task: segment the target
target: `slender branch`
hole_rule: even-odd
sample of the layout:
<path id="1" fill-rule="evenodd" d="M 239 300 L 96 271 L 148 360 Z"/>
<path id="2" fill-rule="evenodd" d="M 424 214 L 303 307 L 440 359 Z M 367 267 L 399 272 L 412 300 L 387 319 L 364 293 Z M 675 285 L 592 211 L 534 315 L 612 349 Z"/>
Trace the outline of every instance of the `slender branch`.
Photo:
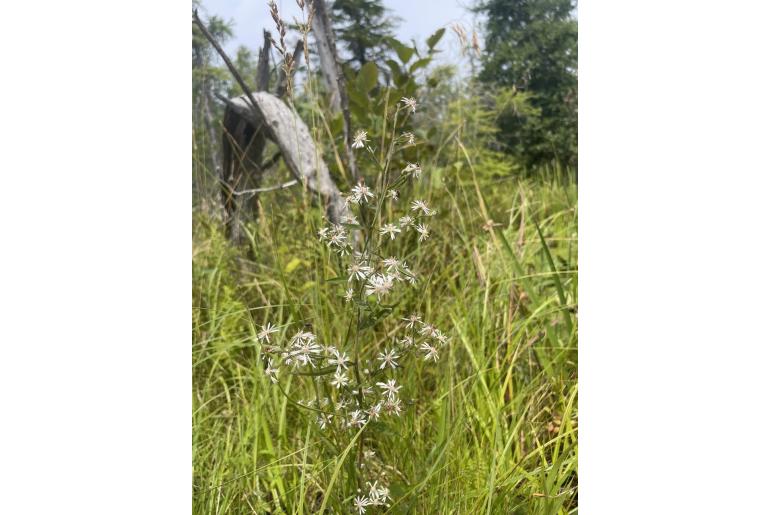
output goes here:
<path id="1" fill-rule="evenodd" d="M 247 194 L 251 195 L 259 193 L 274 191 L 288 188 L 295 185 L 299 183 L 298 179 L 294 179 L 285 183 L 273 186 L 253 189 L 238 191 L 233 191 L 232 194 L 236 196 L 247 195 Z"/>
<path id="2" fill-rule="evenodd" d="M 211 34 L 200 19 L 198 15 L 197 9 L 193 9 L 193 21 L 199 28 L 218 53 L 222 58 L 229 70 L 249 100 L 255 112 L 261 115 L 258 105 L 250 90 L 225 52 L 216 40 Z"/>

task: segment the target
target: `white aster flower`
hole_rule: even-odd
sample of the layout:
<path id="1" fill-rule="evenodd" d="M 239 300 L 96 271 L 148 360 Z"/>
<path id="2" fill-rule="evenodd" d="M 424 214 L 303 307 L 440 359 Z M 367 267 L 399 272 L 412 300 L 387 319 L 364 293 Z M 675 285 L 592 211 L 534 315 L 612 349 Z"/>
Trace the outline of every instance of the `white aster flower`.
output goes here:
<path id="1" fill-rule="evenodd" d="M 405 347 L 410 347 L 414 345 L 414 341 L 412 337 L 408 336 L 399 341 L 399 345 L 400 344 Z"/>
<path id="2" fill-rule="evenodd" d="M 422 211 L 423 215 L 429 216 L 434 213 L 427 205 L 423 200 L 414 200 L 411 205 L 411 211 Z"/>
<path id="3" fill-rule="evenodd" d="M 421 350 L 425 352 L 424 360 L 432 359 L 435 363 L 438 359 L 438 352 L 436 348 L 427 343 L 423 343 L 420 347 L 420 351 Z"/>
<path id="4" fill-rule="evenodd" d="M 390 235 L 390 239 L 394 241 L 396 233 L 400 233 L 401 229 L 395 225 L 389 223 L 380 228 L 380 235 Z"/>
<path id="5" fill-rule="evenodd" d="M 421 165 L 414 163 L 407 163 L 407 166 L 401 172 L 409 175 L 415 179 L 419 179 L 422 172 Z"/>
<path id="6" fill-rule="evenodd" d="M 318 358 L 322 349 L 320 346 L 312 342 L 306 342 L 300 346 L 295 356 L 296 360 L 304 365 L 309 365 L 315 369 L 315 364 L 314 359 Z"/>
<path id="7" fill-rule="evenodd" d="M 277 377 L 279 370 L 278 368 L 273 368 L 273 361 L 271 357 L 267 362 L 267 366 L 264 370 L 265 373 L 274 384 L 278 382 Z"/>
<path id="8" fill-rule="evenodd" d="M 370 395 L 373 393 L 373 389 L 371 386 L 367 386 L 365 387 L 361 387 L 360 389 L 361 395 L 366 396 Z"/>
<path id="9" fill-rule="evenodd" d="M 357 219 L 354 215 L 349 214 L 345 214 L 341 216 L 341 218 L 342 223 L 357 225 L 360 225 Z"/>
<path id="10" fill-rule="evenodd" d="M 372 272 L 372 268 L 368 266 L 362 261 L 352 262 L 347 271 L 349 275 L 348 283 L 354 279 L 365 280 L 370 273 Z"/>
<path id="11" fill-rule="evenodd" d="M 349 427 L 357 426 L 359 427 L 365 424 L 366 420 L 361 411 L 359 410 L 355 410 L 350 413 L 350 420 L 348 424 Z"/>
<path id="12" fill-rule="evenodd" d="M 376 420 L 379 418 L 381 409 L 382 408 L 382 404 L 383 403 L 379 402 L 370 407 L 367 411 L 367 415 L 368 415 L 370 420 Z"/>
<path id="13" fill-rule="evenodd" d="M 374 483 L 368 482 L 366 483 L 369 490 L 369 494 L 368 496 L 372 505 L 385 505 L 388 500 L 390 499 L 389 490 L 385 485 L 379 486 L 377 481 L 375 479 Z"/>
<path id="14" fill-rule="evenodd" d="M 402 97 L 401 101 L 404 105 L 406 107 L 411 110 L 412 114 L 416 112 L 417 103 L 416 99 L 415 99 L 411 97 L 407 98 L 408 97 Z"/>
<path id="15" fill-rule="evenodd" d="M 290 345 L 296 345 L 299 341 L 299 343 L 306 342 L 314 342 L 316 339 L 315 335 L 312 332 L 304 331 L 300 329 L 294 334 L 290 340 Z"/>
<path id="16" fill-rule="evenodd" d="M 394 257 L 390 257 L 383 260 L 382 263 L 387 269 L 388 271 L 392 272 L 397 270 L 401 264 L 399 260 Z"/>
<path id="17" fill-rule="evenodd" d="M 388 197 L 392 199 L 393 201 L 397 201 L 399 197 L 399 194 L 397 190 L 391 189 L 387 192 Z"/>
<path id="18" fill-rule="evenodd" d="M 366 203 L 368 200 L 368 198 L 373 198 L 374 196 L 369 187 L 368 187 L 363 181 L 356 186 L 352 188 L 352 201 L 356 203 Z"/>
<path id="19" fill-rule="evenodd" d="M 352 144 L 352 148 L 356 149 L 357 148 L 364 148 L 366 142 L 368 142 L 367 136 L 367 132 L 363 130 L 358 130 L 354 136 L 354 140 Z"/>
<path id="20" fill-rule="evenodd" d="M 343 372 L 338 368 L 334 375 L 334 378 L 329 383 L 337 389 L 341 389 L 340 388 L 347 385 L 350 379 L 347 377 L 347 373 Z"/>
<path id="21" fill-rule="evenodd" d="M 339 225 L 335 225 L 329 232 L 326 237 L 327 239 L 327 244 L 330 248 L 332 246 L 343 247 L 347 245 L 347 233 L 344 227 Z"/>
<path id="22" fill-rule="evenodd" d="M 408 145 L 414 145 L 415 143 L 415 135 L 411 132 L 403 132 L 401 136 L 405 139 Z"/>
<path id="23" fill-rule="evenodd" d="M 333 357 L 329 358 L 328 363 L 337 367 L 337 371 L 340 371 L 342 368 L 347 369 L 347 363 L 351 362 L 347 354 L 345 353 L 341 353 L 335 349 Z"/>
<path id="24" fill-rule="evenodd" d="M 365 294 L 369 295 L 376 294 L 379 301 L 381 297 L 389 292 L 393 285 L 393 281 L 392 276 L 388 275 L 377 274 L 371 277 L 370 277 L 366 285 Z"/>
<path id="25" fill-rule="evenodd" d="M 437 329 L 436 327 L 432 325 L 427 323 L 423 323 L 422 326 L 419 331 L 419 334 L 424 336 L 435 337 Z"/>
<path id="26" fill-rule="evenodd" d="M 419 234 L 418 242 L 419 241 L 423 241 L 429 237 L 429 231 L 428 227 L 423 224 L 419 224 L 416 228 L 416 229 Z"/>
<path id="27" fill-rule="evenodd" d="M 394 369 L 398 366 L 398 362 L 394 361 L 400 357 L 395 353 L 395 349 L 391 349 L 391 350 L 383 353 L 379 353 L 377 359 L 382 362 L 379 368 L 382 369 L 388 366 Z"/>
<path id="28" fill-rule="evenodd" d="M 386 383 L 378 382 L 375 384 L 383 390 L 383 394 L 387 396 L 388 399 L 392 399 L 397 396 L 398 392 L 403 386 L 396 386 L 396 382 L 395 379 L 389 379 Z"/>
<path id="29" fill-rule="evenodd" d="M 383 409 L 386 414 L 399 416 L 401 412 L 401 400 L 397 398 L 388 398 L 383 405 Z"/>
<path id="30" fill-rule="evenodd" d="M 406 226 L 408 230 L 410 225 L 414 222 L 414 218 L 408 215 L 405 215 L 399 219 L 399 223 L 402 228 Z"/>
<path id="31" fill-rule="evenodd" d="M 331 414 L 322 414 L 318 416 L 317 421 L 318 424 L 321 429 L 325 429 L 330 422 L 332 417 Z"/>
<path id="32" fill-rule="evenodd" d="M 357 496 L 353 501 L 354 509 L 358 511 L 359 515 L 363 515 L 366 511 L 366 507 L 370 505 L 371 503 L 368 497 L 361 496 Z"/>
<path id="33" fill-rule="evenodd" d="M 412 313 L 409 317 L 405 318 L 402 318 L 403 321 L 407 322 L 406 327 L 408 329 L 412 329 L 415 325 L 417 323 L 422 323 L 422 320 L 420 315 L 416 313 Z"/>
<path id="34" fill-rule="evenodd" d="M 345 293 L 344 298 L 346 302 L 350 302 L 354 299 L 353 298 L 354 293 L 352 288 L 348 288 Z"/>
<path id="35" fill-rule="evenodd" d="M 278 329 L 269 322 L 265 325 L 263 325 L 261 331 L 257 334 L 257 338 L 259 342 L 263 341 L 270 342 L 270 334 L 277 333 Z"/>

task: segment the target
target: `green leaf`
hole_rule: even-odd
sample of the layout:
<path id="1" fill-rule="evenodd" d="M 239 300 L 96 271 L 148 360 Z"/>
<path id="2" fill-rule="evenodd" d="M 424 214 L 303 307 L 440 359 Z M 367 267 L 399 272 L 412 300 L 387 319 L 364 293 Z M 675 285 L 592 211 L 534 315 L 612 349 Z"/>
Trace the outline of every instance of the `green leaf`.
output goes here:
<path id="1" fill-rule="evenodd" d="M 562 312 L 568 331 L 572 332 L 572 322 L 570 313 L 567 309 L 567 302 L 562 283 L 560 279 L 558 270 L 556 267 L 549 249 L 544 237 L 539 226 L 535 220 L 533 221 L 543 249 L 545 253 L 549 267 L 553 275 L 558 297 L 561 305 L 563 306 Z"/>
<path id="2" fill-rule="evenodd" d="M 415 52 L 414 48 L 405 45 L 396 39 L 394 38 L 388 38 L 388 41 L 397 54 L 402 63 L 406 64 Z"/>
<path id="3" fill-rule="evenodd" d="M 401 66 L 395 61 L 391 59 L 389 59 L 385 61 L 394 77 L 400 76 L 402 75 Z"/>
<path id="4" fill-rule="evenodd" d="M 410 68 L 410 72 L 413 72 L 428 65 L 432 60 L 432 58 L 430 57 L 426 57 L 416 61 L 412 64 Z"/>
<path id="5" fill-rule="evenodd" d="M 406 64 L 411 58 L 414 53 L 415 52 L 413 48 L 403 47 L 397 50 L 397 54 L 402 63 Z"/>
<path id="6" fill-rule="evenodd" d="M 357 88 L 349 88 L 348 95 L 351 102 L 359 107 L 363 110 L 367 110 L 369 106 L 369 102 L 367 94 L 361 90 Z"/>
<path id="7" fill-rule="evenodd" d="M 359 72 L 357 80 L 358 85 L 358 89 L 366 93 L 368 93 L 377 85 L 379 72 L 376 65 L 372 62 L 368 62 L 363 66 Z"/>
<path id="8" fill-rule="evenodd" d="M 440 28 L 426 40 L 428 47 L 432 50 L 436 45 L 440 41 L 444 34 L 446 29 L 444 28 Z"/>

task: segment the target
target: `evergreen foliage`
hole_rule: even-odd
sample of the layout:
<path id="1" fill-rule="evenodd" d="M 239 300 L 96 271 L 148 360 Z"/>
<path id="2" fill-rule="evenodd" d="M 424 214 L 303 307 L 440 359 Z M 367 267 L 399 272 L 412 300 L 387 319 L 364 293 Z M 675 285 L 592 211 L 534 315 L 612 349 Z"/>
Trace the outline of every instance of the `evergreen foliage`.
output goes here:
<path id="1" fill-rule="evenodd" d="M 511 108 L 500 113 L 498 140 L 505 150 L 520 158 L 527 167 L 553 162 L 574 167 L 577 163 L 577 21 L 574 16 L 575 3 L 571 0 L 483 0 L 474 10 L 485 15 L 485 52 L 482 59 L 483 65 L 479 78 L 482 82 L 531 95 L 530 103 L 536 110 L 527 114 Z"/>

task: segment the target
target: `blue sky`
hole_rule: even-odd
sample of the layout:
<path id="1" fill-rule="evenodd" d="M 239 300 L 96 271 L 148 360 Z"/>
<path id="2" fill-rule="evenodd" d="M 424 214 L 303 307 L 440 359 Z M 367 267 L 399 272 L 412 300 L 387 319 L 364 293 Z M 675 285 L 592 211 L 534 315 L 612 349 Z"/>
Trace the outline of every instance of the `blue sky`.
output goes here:
<path id="1" fill-rule="evenodd" d="M 412 38 L 423 44 L 426 38 L 441 27 L 446 27 L 455 22 L 463 23 L 470 30 L 474 17 L 465 7 L 471 5 L 471 0 L 384 0 L 383 4 L 402 20 L 396 30 L 399 39 L 408 41 Z M 267 4 L 267 0 L 203 0 L 203 11 L 208 15 L 216 15 L 234 22 L 234 37 L 224 48 L 233 56 L 238 45 L 244 45 L 253 50 L 261 45 L 263 27 L 275 32 L 273 22 L 269 15 Z M 301 14 L 295 0 L 276 0 L 282 18 L 290 22 L 295 16 L 300 19 Z M 439 47 L 447 52 L 445 58 L 458 51 L 459 47 L 453 33 L 449 30 L 445 35 Z"/>

